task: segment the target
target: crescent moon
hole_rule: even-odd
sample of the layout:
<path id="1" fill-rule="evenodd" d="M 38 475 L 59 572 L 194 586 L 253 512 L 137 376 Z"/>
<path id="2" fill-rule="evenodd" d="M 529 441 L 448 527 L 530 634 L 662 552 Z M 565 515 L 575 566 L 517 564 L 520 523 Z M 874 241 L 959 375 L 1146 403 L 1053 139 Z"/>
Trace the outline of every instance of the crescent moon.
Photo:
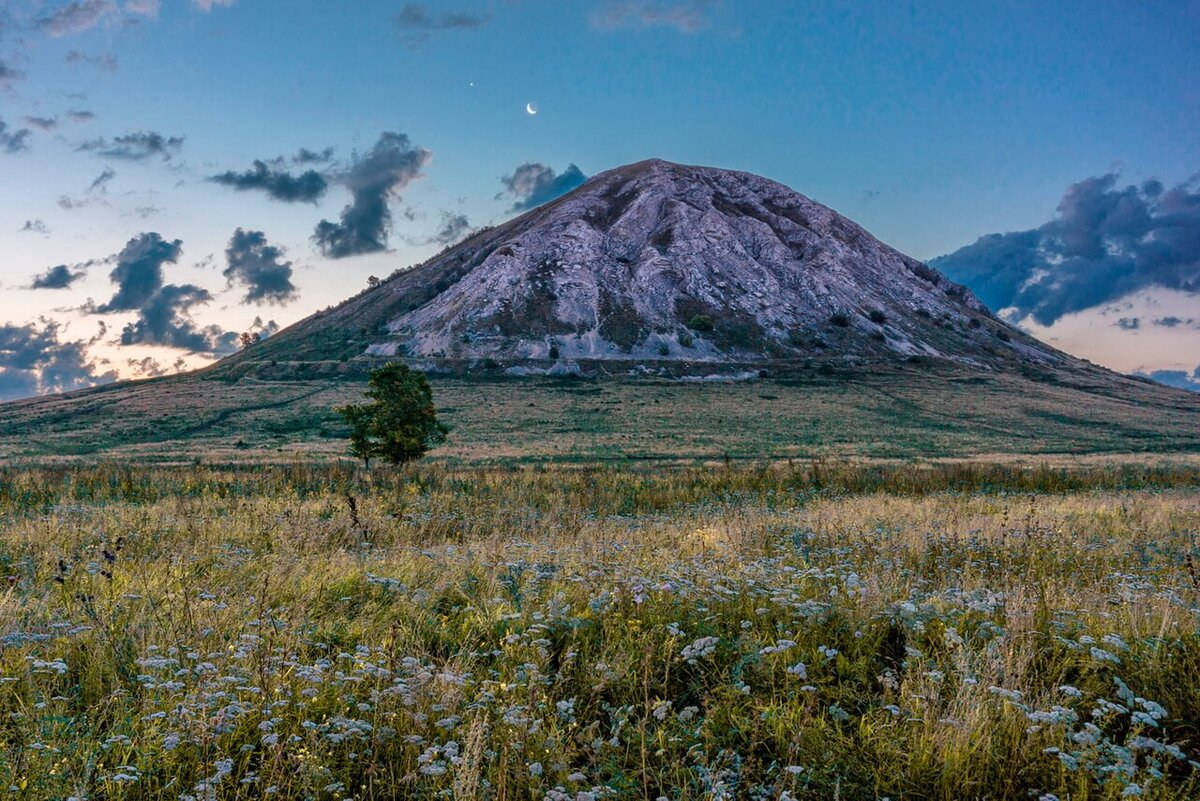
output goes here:
<path id="1" fill-rule="evenodd" d="M 538 113 L 538 109 L 534 103 L 531 102 L 526 104 L 526 112 L 530 115 L 535 115 Z"/>

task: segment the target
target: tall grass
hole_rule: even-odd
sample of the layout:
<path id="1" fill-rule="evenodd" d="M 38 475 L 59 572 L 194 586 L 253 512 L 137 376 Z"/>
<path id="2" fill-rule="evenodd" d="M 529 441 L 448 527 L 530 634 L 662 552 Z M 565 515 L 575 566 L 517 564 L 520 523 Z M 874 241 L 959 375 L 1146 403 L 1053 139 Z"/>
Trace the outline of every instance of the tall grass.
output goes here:
<path id="1" fill-rule="evenodd" d="M 653 470 L 424 470 L 395 472 L 295 465 L 264 470 L 93 468 L 0 471 L 0 790 L 18 798 L 572 798 L 1050 799 L 1189 798 L 1200 795 L 1200 498 L 1196 472 L 1114 467 L 1083 472 L 962 466 L 915 471 L 843 466 Z"/>

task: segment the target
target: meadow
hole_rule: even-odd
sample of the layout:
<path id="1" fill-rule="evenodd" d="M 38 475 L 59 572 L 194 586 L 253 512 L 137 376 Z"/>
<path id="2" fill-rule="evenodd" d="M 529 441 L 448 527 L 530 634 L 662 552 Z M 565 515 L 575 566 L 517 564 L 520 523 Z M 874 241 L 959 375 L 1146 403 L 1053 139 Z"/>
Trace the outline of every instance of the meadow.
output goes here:
<path id="1" fill-rule="evenodd" d="M 929 468 L 842 465 L 502 469 L 423 465 L 402 470 L 300 464 L 259 467 L 0 467 L 0 793 L 18 799 L 670 799 L 1186 799 L 1200 796 L 1200 467 L 1102 467 L 1074 470 L 958 465 Z"/>
<path id="2" fill-rule="evenodd" d="M 768 379 L 744 382 L 683 381 L 622 375 L 588 380 L 430 374 L 438 415 L 453 433 L 429 458 L 454 465 L 612 464 L 642 461 L 688 463 L 801 459 L 950 459 L 984 461 L 1032 455 L 1034 462 L 1056 459 L 1072 464 L 1099 456 L 1120 459 L 1200 456 L 1200 395 L 1105 374 L 1032 376 L 965 369 L 954 365 L 902 363 L 825 370 L 793 368 Z M 0 463 L 54 459 L 86 463 L 100 458 L 144 462 L 285 462 L 294 458 L 335 460 L 346 453 L 347 428 L 334 407 L 361 401 L 369 362 L 267 366 L 223 361 L 202 372 L 113 385 L 0 405 Z M 267 375 L 239 374 L 257 366 Z"/>

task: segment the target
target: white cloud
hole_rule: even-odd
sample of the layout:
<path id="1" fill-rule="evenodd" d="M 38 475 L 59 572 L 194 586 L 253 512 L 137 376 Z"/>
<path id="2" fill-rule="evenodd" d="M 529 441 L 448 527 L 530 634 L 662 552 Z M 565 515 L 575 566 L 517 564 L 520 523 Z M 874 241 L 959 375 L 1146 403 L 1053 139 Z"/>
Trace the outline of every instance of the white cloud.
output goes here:
<path id="1" fill-rule="evenodd" d="M 233 5 L 236 0 L 192 0 L 193 4 L 199 9 L 207 13 L 212 11 L 213 7 L 229 7 Z"/>

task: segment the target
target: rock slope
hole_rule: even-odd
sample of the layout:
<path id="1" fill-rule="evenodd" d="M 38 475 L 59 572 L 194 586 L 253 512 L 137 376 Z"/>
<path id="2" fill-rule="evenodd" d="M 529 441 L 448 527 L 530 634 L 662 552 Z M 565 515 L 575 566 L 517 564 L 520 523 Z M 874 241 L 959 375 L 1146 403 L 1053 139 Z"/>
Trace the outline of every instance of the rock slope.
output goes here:
<path id="1" fill-rule="evenodd" d="M 969 290 L 875 239 L 857 224 L 781 184 L 749 173 L 649 160 L 599 174 L 568 195 L 495 228 L 484 230 L 414 269 L 401 272 L 347 302 L 273 337 L 265 351 L 306 357 L 400 356 L 421 361 L 524 363 L 599 361 L 696 364 L 747 364 L 818 358 L 852 361 L 930 357 L 983 367 L 1020 363 L 1060 364 L 1071 359 L 994 318 Z"/>

